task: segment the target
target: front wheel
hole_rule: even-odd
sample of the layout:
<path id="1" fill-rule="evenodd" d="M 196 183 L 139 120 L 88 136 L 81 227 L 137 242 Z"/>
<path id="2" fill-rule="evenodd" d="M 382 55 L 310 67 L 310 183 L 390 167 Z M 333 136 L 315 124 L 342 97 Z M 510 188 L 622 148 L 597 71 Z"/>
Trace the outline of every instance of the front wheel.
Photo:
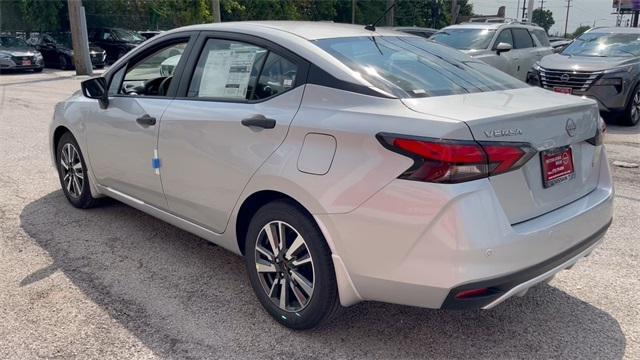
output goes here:
<path id="1" fill-rule="evenodd" d="M 314 327 L 331 318 L 339 307 L 336 281 L 330 251 L 324 238 L 312 219 L 296 205 L 288 201 L 275 201 L 260 208 L 250 222 L 245 245 L 245 261 L 251 284 L 255 293 L 262 305 L 275 320 L 292 329 L 306 329 Z"/>
<path id="2" fill-rule="evenodd" d="M 67 132 L 60 139 L 57 146 L 56 157 L 57 168 L 62 189 L 67 199 L 74 207 L 81 208 L 88 208 L 95 205 L 96 199 L 92 197 L 89 182 L 86 165 L 79 146 L 71 133 Z"/>
<path id="3" fill-rule="evenodd" d="M 622 121 L 624 125 L 633 126 L 637 125 L 640 120 L 640 84 L 636 86 L 636 87 L 632 93 L 624 115 Z"/>

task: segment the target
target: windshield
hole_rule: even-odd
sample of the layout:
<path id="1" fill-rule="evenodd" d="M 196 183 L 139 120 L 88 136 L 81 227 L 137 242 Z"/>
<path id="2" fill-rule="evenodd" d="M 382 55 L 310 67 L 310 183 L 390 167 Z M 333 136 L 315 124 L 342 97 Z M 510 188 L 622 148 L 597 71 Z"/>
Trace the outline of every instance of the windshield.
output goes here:
<path id="1" fill-rule="evenodd" d="M 55 42 L 59 44 L 67 47 L 72 48 L 72 41 L 71 34 L 69 33 L 57 33 L 55 34 L 51 34 L 51 36 L 54 40 Z"/>
<path id="2" fill-rule="evenodd" d="M 119 29 L 113 29 L 112 32 L 116 38 L 122 41 L 131 42 L 141 42 L 145 40 L 145 39 L 136 33 L 130 31 Z"/>
<path id="3" fill-rule="evenodd" d="M 583 34 L 562 51 L 562 55 L 603 57 L 627 57 L 640 56 L 640 34 L 622 34 L 600 33 L 590 33 Z"/>
<path id="4" fill-rule="evenodd" d="M 0 46 L 5 47 L 29 47 L 27 43 L 23 40 L 16 37 L 12 37 L 4 36 L 0 38 Z"/>
<path id="5" fill-rule="evenodd" d="M 459 50 L 472 50 L 487 49 L 496 30 L 484 29 L 473 29 L 459 28 L 457 29 L 446 29 L 433 35 L 430 39 L 447 45 Z"/>
<path id="6" fill-rule="evenodd" d="M 376 88 L 400 98 L 413 98 L 510 89 L 525 87 L 526 84 L 499 71 L 480 61 L 475 60 L 460 52 L 425 39 L 414 37 L 358 37 L 316 40 L 315 44 L 349 67 Z"/>

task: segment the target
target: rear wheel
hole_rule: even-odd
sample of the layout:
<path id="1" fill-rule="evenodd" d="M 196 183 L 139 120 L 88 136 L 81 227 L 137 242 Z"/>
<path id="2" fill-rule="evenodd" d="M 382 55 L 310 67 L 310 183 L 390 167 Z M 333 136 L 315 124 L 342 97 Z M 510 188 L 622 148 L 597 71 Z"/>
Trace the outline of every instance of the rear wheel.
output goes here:
<path id="1" fill-rule="evenodd" d="M 245 261 L 251 284 L 256 295 L 263 306 L 275 320 L 292 329 L 306 329 L 314 327 L 331 318 L 339 306 L 336 281 L 330 251 L 322 235 L 311 218 L 292 202 L 284 201 L 275 201 L 260 208 L 250 222 L 245 245 Z"/>
<path id="2" fill-rule="evenodd" d="M 65 70 L 69 69 L 69 61 L 65 55 L 61 54 L 60 54 L 58 58 L 58 62 L 60 69 Z"/>
<path id="3" fill-rule="evenodd" d="M 88 208 L 95 205 L 96 199 L 92 197 L 89 182 L 86 165 L 79 146 L 70 132 L 63 134 L 58 143 L 56 154 L 56 162 L 62 189 L 67 199 L 74 207 L 81 208 Z"/>
<path id="4" fill-rule="evenodd" d="M 624 115 L 622 119 L 622 122 L 624 125 L 633 126 L 637 125 L 640 120 L 640 83 L 634 90 L 631 95 Z"/>

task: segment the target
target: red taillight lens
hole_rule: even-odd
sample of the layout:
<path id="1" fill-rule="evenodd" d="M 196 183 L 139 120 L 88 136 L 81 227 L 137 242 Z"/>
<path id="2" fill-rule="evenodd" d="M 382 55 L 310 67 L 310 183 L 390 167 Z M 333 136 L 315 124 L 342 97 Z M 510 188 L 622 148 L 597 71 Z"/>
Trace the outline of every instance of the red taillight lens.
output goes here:
<path id="1" fill-rule="evenodd" d="M 384 146 L 393 151 L 411 157 L 414 161 L 414 165 L 399 177 L 404 179 L 440 183 L 457 183 L 473 180 L 514 170 L 526 163 L 536 152 L 530 145 L 522 143 L 512 143 L 464 141 L 422 138 L 390 134 L 379 134 L 378 138 Z"/>

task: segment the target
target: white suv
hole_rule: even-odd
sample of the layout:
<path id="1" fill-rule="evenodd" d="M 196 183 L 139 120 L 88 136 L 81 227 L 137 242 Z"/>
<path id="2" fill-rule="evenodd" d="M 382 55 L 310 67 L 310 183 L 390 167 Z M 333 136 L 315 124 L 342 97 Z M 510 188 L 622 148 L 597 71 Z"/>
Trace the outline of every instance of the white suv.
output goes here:
<path id="1" fill-rule="evenodd" d="M 553 49 L 550 44 L 545 30 L 540 27 L 515 22 L 503 23 L 478 23 L 474 22 L 450 26 L 444 28 L 429 39 L 445 44 L 462 51 L 473 57 L 483 61 L 500 70 L 526 82 L 528 72 L 536 62 L 545 56 L 553 53 Z"/>

